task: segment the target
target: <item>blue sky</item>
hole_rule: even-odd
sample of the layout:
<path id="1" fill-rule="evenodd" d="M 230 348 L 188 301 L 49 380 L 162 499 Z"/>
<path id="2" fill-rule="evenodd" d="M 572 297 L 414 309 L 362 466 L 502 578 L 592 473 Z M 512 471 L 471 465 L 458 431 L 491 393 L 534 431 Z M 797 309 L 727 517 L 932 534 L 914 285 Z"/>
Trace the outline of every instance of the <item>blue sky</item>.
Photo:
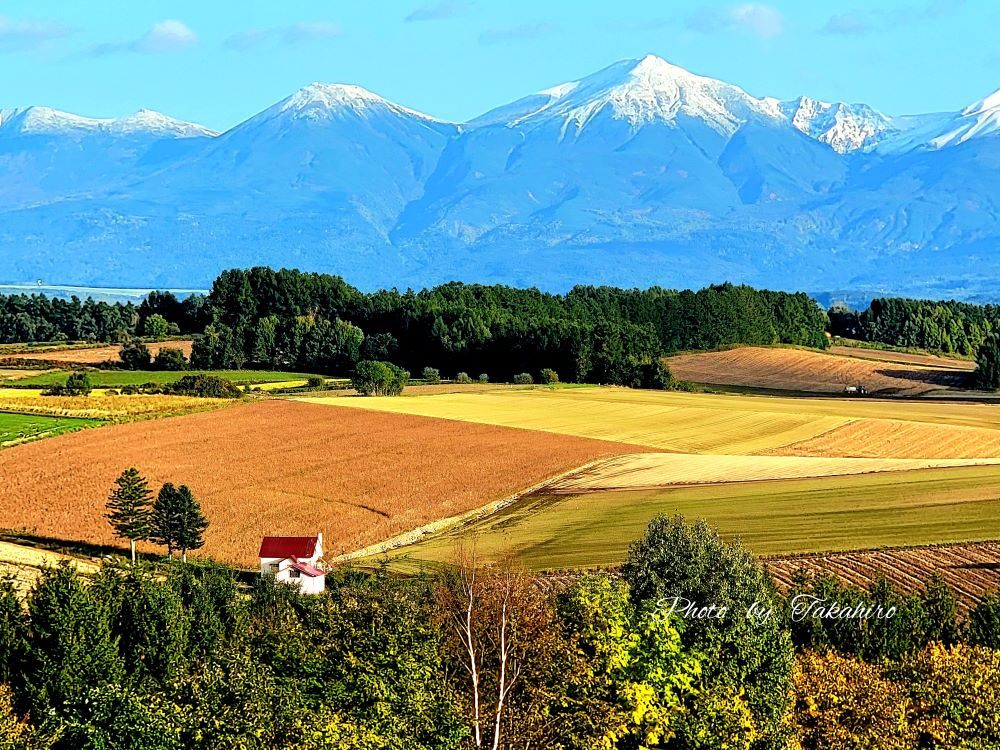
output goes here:
<path id="1" fill-rule="evenodd" d="M 460 121 L 535 90 L 589 74 L 617 60 L 654 53 L 688 69 L 736 83 L 753 94 L 790 98 L 804 93 L 823 99 L 863 101 L 894 115 L 957 109 L 1000 88 L 1000 3 L 995 0 L 810 0 L 716 3 L 652 0 L 368 0 L 364 2 L 309 0 L 173 1 L 162 3 L 98 0 L 5 0 L 0 3 L 0 106 L 47 105 L 91 116 L 116 116 L 147 107 L 223 130 L 313 81 L 357 83 L 403 104 L 437 116 Z"/>

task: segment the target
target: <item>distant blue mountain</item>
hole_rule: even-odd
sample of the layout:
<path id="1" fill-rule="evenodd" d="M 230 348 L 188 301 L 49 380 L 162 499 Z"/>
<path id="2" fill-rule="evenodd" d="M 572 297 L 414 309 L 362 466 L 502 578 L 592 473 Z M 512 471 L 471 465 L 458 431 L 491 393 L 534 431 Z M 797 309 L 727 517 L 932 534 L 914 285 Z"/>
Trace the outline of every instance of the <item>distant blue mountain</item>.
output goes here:
<path id="1" fill-rule="evenodd" d="M 454 279 L 565 289 L 577 283 L 695 287 L 725 280 L 853 298 L 882 293 L 1000 300 L 1000 91 L 959 112 L 891 118 L 865 105 L 753 97 L 734 85 L 703 77 L 650 56 L 615 64 L 591 76 L 539 92 L 460 125 L 443 122 L 392 103 L 356 86 L 312 84 L 222 135 L 148 111 L 116 120 L 94 120 L 43 108 L 0 111 L 0 282 L 182 288 L 206 286 L 225 267 L 265 264 L 339 273 L 360 287 L 416 287 Z"/>

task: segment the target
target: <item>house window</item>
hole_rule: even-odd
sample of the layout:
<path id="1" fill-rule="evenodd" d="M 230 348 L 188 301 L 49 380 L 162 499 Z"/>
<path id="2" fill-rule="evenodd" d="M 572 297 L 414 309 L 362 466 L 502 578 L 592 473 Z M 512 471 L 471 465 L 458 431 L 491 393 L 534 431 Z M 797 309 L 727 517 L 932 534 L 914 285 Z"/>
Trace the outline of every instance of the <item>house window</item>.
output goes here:
<path id="1" fill-rule="evenodd" d="M 270 572 L 276 574 L 278 573 L 280 565 L 277 563 L 271 563 L 269 566 Z"/>
<path id="2" fill-rule="evenodd" d="M 289 574 L 291 578 L 298 578 L 301 576 L 301 572 L 297 569 L 294 568 L 290 569 Z"/>

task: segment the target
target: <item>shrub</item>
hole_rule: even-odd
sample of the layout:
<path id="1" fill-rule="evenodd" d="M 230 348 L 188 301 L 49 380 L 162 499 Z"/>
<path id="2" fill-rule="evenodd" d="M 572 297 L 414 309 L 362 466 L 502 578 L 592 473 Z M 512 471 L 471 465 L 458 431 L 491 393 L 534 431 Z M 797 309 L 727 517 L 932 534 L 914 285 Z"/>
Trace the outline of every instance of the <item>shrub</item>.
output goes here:
<path id="1" fill-rule="evenodd" d="M 176 348 L 164 347 L 159 350 L 152 364 L 155 370 L 170 371 L 181 371 L 186 370 L 188 366 L 188 362 L 181 349 Z"/>
<path id="2" fill-rule="evenodd" d="M 521 373 L 514 376 L 513 381 L 514 384 L 523 385 L 528 385 L 534 383 L 532 376 L 528 373 Z"/>
<path id="3" fill-rule="evenodd" d="M 995 592 L 986 595 L 980 601 L 968 614 L 967 625 L 968 640 L 971 644 L 984 646 L 995 649 L 1000 649 L 1000 594 Z"/>
<path id="4" fill-rule="evenodd" d="M 489 379 L 488 374 L 484 373 L 481 373 L 478 377 L 478 382 L 483 383 L 488 383 Z"/>
<path id="5" fill-rule="evenodd" d="M 144 336 L 156 340 L 161 340 L 165 338 L 169 331 L 169 325 L 163 316 L 155 313 L 146 318 L 143 323 L 142 331 Z"/>
<path id="6" fill-rule="evenodd" d="M 545 368 L 540 371 L 539 383 L 546 384 L 555 384 L 559 382 L 559 378 L 558 373 L 553 369 L 549 368 Z"/>
<path id="7" fill-rule="evenodd" d="M 73 372 L 67 379 L 65 386 L 65 394 L 70 396 L 81 395 L 86 396 L 93 390 L 89 376 L 83 372 Z"/>
<path id="8" fill-rule="evenodd" d="M 320 389 L 324 387 L 326 383 L 325 377 L 317 376 L 310 376 L 307 380 L 307 387 L 313 389 Z"/>
<path id="9" fill-rule="evenodd" d="M 409 373 L 394 364 L 380 361 L 364 360 L 358 363 L 351 378 L 352 387 L 361 394 L 365 396 L 379 395 L 384 396 L 396 396 L 401 394 L 409 379 Z"/>
<path id="10" fill-rule="evenodd" d="M 133 339 L 124 344 L 119 355 L 123 366 L 127 369 L 132 370 L 144 370 L 149 369 L 151 362 L 151 356 L 147 347 L 140 341 Z"/>
<path id="11" fill-rule="evenodd" d="M 469 374 L 465 372 L 459 372 L 455 377 L 454 382 L 461 384 L 469 384 L 473 383 L 473 380 Z"/>
<path id="12" fill-rule="evenodd" d="M 105 395 L 108 396 L 116 396 L 120 395 L 120 391 L 117 389 L 106 389 L 105 391 Z"/>
<path id="13" fill-rule="evenodd" d="M 197 374 L 199 375 L 186 375 L 174 383 L 165 385 L 160 388 L 154 384 L 146 384 L 152 388 L 143 387 L 143 391 L 150 392 L 157 390 L 170 394 L 209 398 L 238 398 L 242 397 L 242 392 L 235 384 L 213 375 Z"/>
<path id="14" fill-rule="evenodd" d="M 438 369 L 431 367 L 425 367 L 422 371 L 422 379 L 429 384 L 437 384 L 441 382 L 441 377 Z"/>

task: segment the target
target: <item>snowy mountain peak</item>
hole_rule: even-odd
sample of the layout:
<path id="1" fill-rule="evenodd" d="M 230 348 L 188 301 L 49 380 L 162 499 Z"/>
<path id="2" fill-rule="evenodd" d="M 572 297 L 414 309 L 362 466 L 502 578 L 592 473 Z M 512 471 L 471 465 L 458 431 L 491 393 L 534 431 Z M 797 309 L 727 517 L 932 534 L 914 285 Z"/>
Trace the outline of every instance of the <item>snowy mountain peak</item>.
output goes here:
<path id="1" fill-rule="evenodd" d="M 272 108 L 276 114 L 288 114 L 297 119 L 318 120 L 327 119 L 349 112 L 362 117 L 373 112 L 392 112 L 396 114 L 437 122 L 435 118 L 394 103 L 360 86 L 348 84 L 330 84 L 315 82 L 299 90 Z"/>
<path id="2" fill-rule="evenodd" d="M 990 95 L 968 106 L 959 114 L 949 121 L 941 134 L 930 140 L 930 145 L 937 148 L 961 144 L 971 139 L 986 136 L 994 136 L 1000 134 L 1000 89 Z"/>
<path id="3" fill-rule="evenodd" d="M 510 127 L 539 118 L 556 117 L 563 119 L 564 130 L 572 125 L 578 132 L 601 112 L 609 112 L 614 119 L 627 121 L 634 129 L 653 122 L 674 123 L 682 116 L 700 120 L 719 133 L 731 135 L 742 125 L 751 120 L 782 121 L 782 115 L 775 101 L 754 98 L 738 87 L 710 78 L 696 75 L 653 54 L 640 59 L 620 61 L 588 77 L 550 88 L 478 118 L 473 125 L 492 124 L 503 119 Z"/>
<path id="4" fill-rule="evenodd" d="M 828 145 L 840 154 L 874 148 L 879 142 L 884 133 L 893 129 L 893 120 L 865 104 L 830 103 L 803 96 L 780 104 L 781 110 L 797 130 Z"/>
<path id="5" fill-rule="evenodd" d="M 203 126 L 174 119 L 160 113 L 145 109 L 125 117 L 101 119 L 85 117 L 42 106 L 33 106 L 25 108 L 0 110 L 0 132 L 15 135 L 59 135 L 79 137 L 90 135 L 148 135 L 167 138 L 211 137 L 217 134 Z"/>

